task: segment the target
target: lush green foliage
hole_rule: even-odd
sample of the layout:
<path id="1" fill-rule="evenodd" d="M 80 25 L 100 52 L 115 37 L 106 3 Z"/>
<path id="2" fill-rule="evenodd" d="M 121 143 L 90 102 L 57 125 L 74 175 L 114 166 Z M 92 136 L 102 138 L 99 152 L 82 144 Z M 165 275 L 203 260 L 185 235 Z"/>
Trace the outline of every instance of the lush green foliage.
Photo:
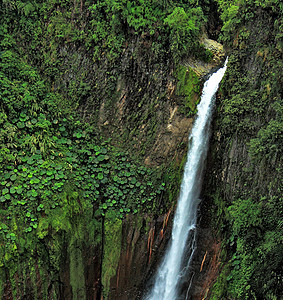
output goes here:
<path id="1" fill-rule="evenodd" d="M 0 203 L 1 267 L 8 266 L 22 253 L 30 253 L 40 240 L 48 237 L 51 233 L 60 231 L 71 232 L 76 223 L 76 219 L 92 212 L 92 217 L 88 216 L 86 220 L 96 228 L 102 225 L 92 223 L 111 210 L 117 218 L 123 218 L 125 214 L 138 212 L 147 208 L 152 208 L 164 189 L 165 183 L 160 184 L 162 178 L 155 175 L 155 171 L 141 165 L 127 153 L 122 151 L 97 137 L 95 130 L 89 124 L 80 122 L 75 115 L 68 114 L 58 108 L 57 93 L 49 92 L 44 82 L 33 68 L 25 63 L 13 51 L 4 51 L 1 56 L 0 69 L 1 120 L 0 139 L 1 156 L 0 161 Z"/>
<path id="2" fill-rule="evenodd" d="M 228 283 L 228 289 L 233 296 L 238 299 L 249 299 L 253 296 L 256 300 L 259 294 L 266 295 L 267 299 L 274 299 L 275 295 L 279 295 L 280 277 L 279 273 L 281 262 L 280 253 L 282 253 L 282 235 L 280 221 L 280 211 L 282 211 L 282 203 L 278 198 L 274 197 L 268 200 L 262 197 L 256 204 L 252 199 L 242 200 L 240 199 L 228 208 L 232 227 L 232 234 L 230 238 L 230 245 L 236 247 L 236 251 L 231 260 L 231 274 L 227 277 Z"/>
<path id="3" fill-rule="evenodd" d="M 97 116 L 102 100 L 106 103 L 106 109 L 110 109 L 117 89 L 117 81 L 123 69 L 121 59 L 126 51 L 134 57 L 147 45 L 148 53 L 157 61 L 161 61 L 160 57 L 177 64 L 183 55 L 194 55 L 200 48 L 197 38 L 205 18 L 198 1 L 181 1 L 137 0 L 133 1 L 117 0 L 89 1 L 72 0 L 19 0 L 11 1 L 3 0 L 0 4 L 0 212 L 1 259 L 0 264 L 5 275 L 0 286 L 2 294 L 4 280 L 11 281 L 12 291 L 16 293 L 16 278 L 21 272 L 22 260 L 26 260 L 26 270 L 32 274 L 35 287 L 36 271 L 34 265 L 50 266 L 53 276 L 47 276 L 45 267 L 38 267 L 41 273 L 55 283 L 61 267 L 60 260 L 64 255 L 64 239 L 68 240 L 66 247 L 70 261 L 70 280 L 74 293 L 83 297 L 80 292 L 85 280 L 76 281 L 75 273 L 83 271 L 80 243 L 96 245 L 102 241 L 102 218 L 113 214 L 119 224 L 126 214 L 149 210 L 154 212 L 172 204 L 159 204 L 164 195 L 165 183 L 163 184 L 164 170 L 145 167 L 138 158 L 102 137 L 97 127 Z M 189 86 L 187 77 L 184 82 L 186 89 L 184 96 L 188 98 L 197 88 Z M 167 195 L 172 202 L 178 190 L 171 182 Z M 133 40 L 141 48 L 132 52 L 127 48 Z M 169 182 L 178 166 L 173 166 L 165 179 Z M 153 137 L 155 125 L 153 121 L 148 130 Z M 92 124 L 82 121 L 90 115 Z M 180 180 L 181 168 L 176 176 L 176 180 Z M 54 299 L 58 295 L 54 289 L 53 294 Z M 89 111 L 89 115 L 85 117 L 85 110 Z M 187 103 L 191 110 L 193 104 Z M 47 285 L 43 293 L 47 294 Z"/>
<path id="4" fill-rule="evenodd" d="M 251 299 L 279 299 L 282 282 L 282 275 L 280 270 L 282 263 L 282 206 L 282 193 L 280 183 L 282 172 L 282 130 L 283 126 L 282 113 L 282 56 L 281 25 L 283 7 L 281 1 L 218 1 L 224 24 L 222 30 L 222 40 L 232 48 L 229 57 L 229 64 L 221 90 L 221 100 L 219 104 L 219 113 L 222 117 L 217 119 L 217 125 L 223 135 L 223 149 L 226 153 L 229 164 L 229 172 L 223 171 L 222 176 L 223 185 L 216 189 L 215 198 L 222 235 L 226 244 L 224 250 L 228 260 L 214 287 L 212 294 L 214 298 Z"/>
<path id="5" fill-rule="evenodd" d="M 102 268 L 102 281 L 104 284 L 104 295 L 106 298 L 109 292 L 110 279 L 115 275 L 121 252 L 122 238 L 122 221 L 118 219 L 111 212 L 106 215 L 104 226 L 105 230 L 104 255 L 103 253 L 104 257 Z"/>
<path id="6" fill-rule="evenodd" d="M 265 127 L 261 128 L 258 132 L 256 137 L 250 140 L 249 145 L 249 150 L 253 158 L 258 161 L 264 156 L 268 161 L 275 161 L 278 159 L 282 149 L 281 148 L 283 143 L 282 139 L 283 133 L 283 126 L 282 128 L 283 120 L 282 104 L 278 101 L 273 105 L 276 113 L 276 118 L 269 121 Z"/>
<path id="7" fill-rule="evenodd" d="M 197 43 L 195 39 L 205 19 L 201 8 L 196 1 L 180 2 L 170 2 L 153 0 L 149 1 L 139 0 L 134 1 L 116 0 L 106 0 L 95 3 L 91 1 L 35 1 L 31 0 L 23 2 L 18 0 L 13 2 L 3 1 L 1 11 L 5 21 L 1 34 L 3 38 L 1 44 L 6 47 L 12 47 L 19 38 L 23 39 L 33 53 L 37 59 L 43 63 L 42 67 L 49 67 L 54 75 L 59 54 L 56 48 L 57 43 L 83 43 L 87 49 L 92 51 L 94 60 L 100 60 L 106 55 L 109 59 L 119 56 L 129 33 L 134 33 L 135 35 L 146 34 L 153 36 L 155 41 L 163 45 L 170 36 L 171 49 L 174 55 L 183 55 L 187 51 L 193 48 Z M 13 28 L 9 28 L 8 23 L 17 20 Z M 51 44 L 45 44 L 48 40 Z"/>
<path id="8" fill-rule="evenodd" d="M 170 43 L 170 48 L 172 52 L 176 55 L 182 55 L 186 54 L 190 50 L 191 50 L 195 43 L 191 43 L 197 38 L 197 34 L 200 30 L 201 23 L 202 11 L 200 7 L 194 8 L 188 11 L 188 13 L 181 7 L 176 7 L 173 11 L 164 21 L 165 24 L 168 25 L 171 30 L 169 39 Z"/>
<path id="9" fill-rule="evenodd" d="M 217 0 L 220 9 L 221 15 L 221 19 L 223 20 L 222 35 L 222 40 L 230 44 L 232 43 L 235 31 L 239 31 L 244 24 L 256 18 L 257 15 L 261 13 L 262 9 L 269 10 L 273 11 L 274 13 L 278 13 L 282 15 L 283 9 L 283 5 L 281 1 L 275 0 L 247 0 L 239 1 L 235 0 L 231 1 L 223 0 Z M 280 27 L 282 30 L 282 18 L 274 19 L 275 28 L 279 29 Z M 277 30 L 276 38 L 276 42 L 280 43 L 282 48 L 282 32 L 279 30 Z"/>

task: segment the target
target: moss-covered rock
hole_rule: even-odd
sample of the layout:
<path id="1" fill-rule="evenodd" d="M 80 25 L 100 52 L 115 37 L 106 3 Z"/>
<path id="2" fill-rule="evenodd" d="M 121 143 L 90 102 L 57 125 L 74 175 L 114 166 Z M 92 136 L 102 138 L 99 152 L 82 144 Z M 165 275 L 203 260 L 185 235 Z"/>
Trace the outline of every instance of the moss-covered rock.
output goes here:
<path id="1" fill-rule="evenodd" d="M 104 222 L 104 236 L 103 251 L 102 274 L 101 278 L 103 286 L 103 294 L 106 299 L 109 294 L 110 286 L 110 282 L 111 278 L 115 276 L 117 272 L 117 269 L 121 253 L 122 247 L 122 220 L 116 218 L 115 214 L 108 213 L 105 217 Z"/>
<path id="2" fill-rule="evenodd" d="M 255 6 L 253 2 L 238 3 L 230 7 L 230 1 L 221 1 L 225 22 L 222 35 L 229 47 L 229 62 L 217 100 L 217 110 L 213 128 L 213 134 L 207 169 L 204 181 L 203 202 L 201 209 L 199 244 L 201 250 L 206 235 L 202 235 L 203 230 L 211 227 L 210 235 L 214 241 L 221 240 L 224 255 L 220 256 L 218 268 L 214 279 L 216 284 L 209 291 L 206 297 L 214 299 L 280 299 L 280 292 L 278 288 L 282 279 L 280 268 L 282 261 L 278 254 L 281 250 L 282 230 L 279 229 L 280 221 L 278 210 L 282 210 L 282 197 L 280 193 L 280 183 L 282 159 L 282 148 L 278 144 L 282 126 L 282 92 L 280 88 L 282 81 L 280 68 L 282 68 L 282 48 L 278 39 L 279 29 L 277 20 L 280 14 L 277 3 L 263 2 Z M 195 278 L 198 283 L 192 293 L 197 293 L 197 286 L 202 281 L 205 286 L 206 277 L 197 270 Z M 227 18 L 229 14 L 235 14 L 233 18 Z"/>

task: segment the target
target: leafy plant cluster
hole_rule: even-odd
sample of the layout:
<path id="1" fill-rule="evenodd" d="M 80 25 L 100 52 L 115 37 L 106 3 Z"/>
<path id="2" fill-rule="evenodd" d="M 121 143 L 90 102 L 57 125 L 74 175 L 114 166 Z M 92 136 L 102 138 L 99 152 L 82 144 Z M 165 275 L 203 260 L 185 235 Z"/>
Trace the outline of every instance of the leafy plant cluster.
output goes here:
<path id="1" fill-rule="evenodd" d="M 94 60 L 99 60 L 106 56 L 110 60 L 119 57 L 128 38 L 129 34 L 149 36 L 153 42 L 164 46 L 169 42 L 171 52 L 176 58 L 186 54 L 198 46 L 197 37 L 206 19 L 201 6 L 195 1 L 183 2 L 159 1 L 153 0 L 149 1 L 139 0 L 132 1 L 118 0 L 105 0 L 94 3 L 88 0 L 83 2 L 79 1 L 38 1 L 30 0 L 25 2 L 17 0 L 12 2 L 5 1 L 0 5 L 4 20 L 1 32 L 2 46 L 8 47 L 15 46 L 18 39 L 25 40 L 25 44 L 20 47 L 27 48 L 34 54 L 34 58 L 56 73 L 57 61 L 61 58 L 56 45 L 64 43 L 83 44 L 88 51 L 92 51 Z M 13 22 L 13 27 L 8 26 L 9 22 Z M 44 41 L 50 41 L 49 45 Z"/>
<path id="2" fill-rule="evenodd" d="M 267 11 L 270 10 L 274 13 L 278 14 L 282 17 L 283 7 L 282 1 L 274 0 L 253 0 L 237 1 L 217 0 L 223 23 L 221 39 L 226 43 L 232 44 L 233 40 L 234 32 L 241 30 L 244 22 L 248 22 L 254 20 L 259 15 L 260 15 L 263 9 Z M 282 33 L 277 29 L 282 28 L 282 20 L 283 19 L 279 17 L 274 20 L 274 24 L 277 31 L 276 38 L 276 42 L 280 43 L 282 48 Z"/>
<path id="3" fill-rule="evenodd" d="M 217 190 L 224 197 L 217 197 L 215 202 L 217 206 L 225 244 L 226 264 L 214 287 L 212 294 L 212 299 L 280 299 L 280 291 L 278 287 L 282 285 L 282 275 L 280 269 L 282 261 L 282 193 L 280 181 L 282 170 L 282 83 L 281 77 L 282 61 L 282 44 L 279 38 L 281 34 L 278 18 L 282 15 L 282 5 L 280 1 L 218 1 L 222 12 L 222 17 L 224 22 L 222 39 L 231 47 L 228 66 L 221 89 L 221 100 L 219 104 L 219 113 L 221 117 L 216 120 L 223 136 L 223 148 L 232 166 L 227 175 L 231 181 L 222 182 Z M 234 141 L 229 146 L 226 141 Z"/>
<path id="4" fill-rule="evenodd" d="M 0 165 L 0 184 L 1 248 L 6 253 L 13 253 L 17 248 L 21 239 L 29 239 L 29 234 L 34 232 L 42 239 L 48 232 L 43 220 L 52 219 L 51 225 L 56 228 L 60 219 L 58 212 L 62 208 L 70 221 L 87 209 L 93 210 L 96 218 L 103 216 L 108 211 L 113 211 L 117 218 L 122 218 L 129 213 L 136 213 L 147 208 L 152 208 L 163 192 L 165 184 L 160 184 L 161 178 L 157 176 L 155 170 L 142 166 L 126 152 L 122 151 L 97 137 L 94 129 L 88 124 L 82 123 L 73 115 L 66 114 L 62 111 L 56 111 L 56 97 L 54 93 L 48 91 L 44 83 L 34 69 L 24 63 L 12 52 L 6 52 L 2 54 L 0 65 L 0 92 L 1 100 L 0 115 L 0 144 L 1 148 Z M 15 67 L 11 73 L 9 65 Z M 4 258 L 9 260 L 9 255 Z M 62 223 L 64 218 L 61 214 Z"/>
<path id="5" fill-rule="evenodd" d="M 181 57 L 188 55 L 200 56 L 204 58 L 209 56 L 199 43 L 197 38 L 206 19 L 202 10 L 208 7 L 207 1 L 161 1 L 157 0 L 145 1 L 106 0 L 95 2 L 88 0 L 84 1 L 76 0 L 61 1 L 57 0 L 40 1 L 30 0 L 25 1 L 17 0 L 12 2 L 3 0 L 0 5 L 0 52 L 7 56 L 8 50 L 17 54 L 36 69 L 43 79 L 48 90 L 56 92 L 56 99 L 59 109 L 80 110 L 82 115 L 95 121 L 100 113 L 101 102 L 105 103 L 105 115 L 111 115 L 110 110 L 114 101 L 118 100 L 118 80 L 131 77 L 133 72 L 151 69 L 153 65 L 162 65 L 164 75 L 167 71 L 164 62 L 178 65 Z M 151 71 L 148 77 L 139 76 L 144 82 L 138 80 L 134 90 L 142 90 L 137 93 L 140 98 L 134 103 L 138 103 L 141 112 L 137 118 L 148 118 L 143 113 L 142 105 L 147 106 L 158 97 L 159 101 L 163 101 L 158 93 L 161 87 L 154 87 L 154 76 Z M 156 95 L 150 92 L 146 95 L 145 82 L 151 83 L 147 90 L 156 90 Z M 135 99 L 137 95 L 127 97 Z M 150 130 L 154 131 L 156 127 L 152 126 Z"/>
<path id="6" fill-rule="evenodd" d="M 230 262 L 231 266 L 231 272 L 227 278 L 229 291 L 236 299 L 250 299 L 252 296 L 255 300 L 260 295 L 264 295 L 268 299 L 276 299 L 276 295 L 280 294 L 280 288 L 281 283 L 280 268 L 282 260 L 280 253 L 282 253 L 282 240 L 283 242 L 282 230 L 280 222 L 282 209 L 282 202 L 276 197 L 268 198 L 263 196 L 258 203 L 250 199 L 238 200 L 228 208 L 229 217 L 232 227 L 232 233 L 230 237 L 230 246 L 235 247 L 236 251 Z"/>
<path id="7" fill-rule="evenodd" d="M 222 234 L 224 246 L 221 253 L 222 259 L 222 267 L 221 272 L 212 290 L 211 299 L 224 299 L 228 298 L 239 299 L 280 299 L 280 288 L 282 280 L 281 269 L 282 259 L 281 255 L 282 251 L 282 201 L 279 196 L 262 196 L 256 199 L 251 192 L 251 197 L 243 199 L 241 198 L 234 200 L 230 206 L 227 206 L 224 200 L 218 195 L 215 200 L 218 207 L 217 213 L 218 221 L 218 226 L 222 225 Z"/>
<path id="8" fill-rule="evenodd" d="M 101 54 L 104 50 L 108 48 L 109 52 L 118 55 L 122 48 L 124 42 L 126 42 L 129 33 L 146 37 L 151 41 L 153 53 L 158 49 L 167 48 L 169 42 L 171 55 L 177 60 L 184 55 L 192 54 L 197 56 L 199 51 L 205 53 L 205 51 L 198 45 L 197 38 L 201 31 L 201 27 L 206 20 L 201 6 L 195 1 L 189 1 L 185 4 L 183 1 L 175 2 L 159 1 L 153 0 L 149 1 L 139 0 L 131 1 L 119 0 L 108 0 L 89 6 L 89 9 L 93 17 L 91 23 L 93 35 L 91 41 L 96 44 L 95 48 L 97 52 Z M 108 32 L 112 33 L 109 36 Z"/>

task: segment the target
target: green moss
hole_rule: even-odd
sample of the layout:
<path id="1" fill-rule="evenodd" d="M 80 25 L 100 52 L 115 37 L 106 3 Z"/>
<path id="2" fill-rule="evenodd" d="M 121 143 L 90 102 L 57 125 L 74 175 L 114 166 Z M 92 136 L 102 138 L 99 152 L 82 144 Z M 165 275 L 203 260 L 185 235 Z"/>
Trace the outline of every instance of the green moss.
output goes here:
<path id="1" fill-rule="evenodd" d="M 83 261 L 82 252 L 80 248 L 81 244 L 78 243 L 75 238 L 70 240 L 71 241 L 69 245 L 69 249 L 68 249 L 70 261 L 70 282 L 72 289 L 73 296 L 72 300 L 81 300 L 86 299 L 86 295 L 84 271 L 84 266 Z"/>
<path id="2" fill-rule="evenodd" d="M 165 177 L 165 180 L 167 188 L 166 191 L 168 192 L 168 196 L 170 207 L 175 200 L 176 202 L 179 192 L 183 175 L 183 172 L 187 157 L 187 153 L 184 153 L 184 154 L 180 163 L 179 165 L 176 161 L 171 163 L 171 165 Z"/>
<path id="3" fill-rule="evenodd" d="M 47 270 L 44 269 L 44 264 L 43 266 L 40 262 L 39 267 L 39 271 L 40 277 L 42 281 L 41 282 L 41 291 L 42 299 L 48 299 L 48 281 L 43 279 L 47 278 L 48 274 Z"/>
<path id="4" fill-rule="evenodd" d="M 48 230 L 49 222 L 47 218 L 42 218 L 39 220 L 39 224 L 37 230 L 37 235 L 39 239 L 43 239 L 44 237 L 48 235 Z"/>
<path id="5" fill-rule="evenodd" d="M 120 256 L 121 249 L 122 233 L 122 221 L 116 218 L 114 214 L 107 213 L 105 217 L 104 228 L 104 233 L 105 237 L 104 246 L 103 260 L 102 269 L 102 282 L 104 289 L 103 291 L 106 299 L 109 292 L 111 278 L 116 274 L 118 263 Z"/>
<path id="6" fill-rule="evenodd" d="M 87 209 L 84 201 L 78 202 L 78 194 L 71 192 L 67 192 L 63 194 L 61 199 L 64 204 L 60 207 L 47 211 L 45 216 L 40 219 L 37 230 L 28 234 L 24 234 L 19 230 L 23 227 L 24 219 L 13 220 L 13 229 L 18 228 L 18 243 L 11 243 L 6 247 L 0 248 L 2 258 L 0 272 L 5 274 L 4 265 L 8 270 L 8 277 L 1 276 L 0 285 L 0 297 L 3 292 L 5 282 L 10 281 L 13 295 L 16 299 L 16 294 L 25 292 L 32 293 L 34 299 L 41 298 L 46 299 L 49 292 L 50 284 L 53 280 L 57 281 L 59 273 L 63 263 L 66 263 L 65 251 L 65 247 L 68 246 L 68 256 L 70 260 L 70 283 L 74 295 L 72 299 L 85 299 L 84 263 L 81 249 L 86 245 L 90 244 L 94 245 L 101 241 L 101 235 L 100 231 L 101 223 L 92 218 L 92 210 Z M 38 265 L 41 282 L 41 292 L 37 287 L 37 275 L 35 265 Z M 57 298 L 58 289 L 55 283 L 52 287 L 54 298 Z M 24 281 L 23 278 L 30 278 Z M 69 241 L 67 245 L 65 241 Z"/>
<path id="7" fill-rule="evenodd" d="M 182 97 L 183 101 L 182 103 L 183 107 L 182 108 L 182 112 L 191 115 L 196 113 L 196 105 L 199 99 L 200 86 L 200 82 L 198 76 L 191 69 L 181 65 L 179 65 L 175 73 L 176 78 L 178 82 L 177 81 L 177 86 L 176 95 Z"/>
<path id="8" fill-rule="evenodd" d="M 17 261 L 10 261 L 6 266 L 7 270 L 8 278 L 6 276 L 6 281 L 7 279 L 10 281 L 13 297 L 16 298 L 17 288 L 16 284 L 16 280 L 15 276 L 18 271 L 18 266 Z M 28 269 L 27 263 L 25 261 L 23 269 L 24 271 Z M 27 276 L 24 275 L 23 277 L 24 283 L 24 288 L 25 286 Z M 23 271 L 22 273 L 24 273 Z"/>
<path id="9" fill-rule="evenodd" d="M 33 260 L 35 259 L 30 259 L 29 262 L 29 275 L 31 282 L 31 287 L 33 291 L 34 300 L 37 300 L 38 298 L 37 296 L 36 275 L 35 267 L 36 261 Z"/>
<path id="10" fill-rule="evenodd" d="M 145 236 L 147 236 L 151 228 L 150 226 L 151 218 L 148 216 L 146 216 L 144 217 L 145 221 L 145 226 L 144 228 Z"/>

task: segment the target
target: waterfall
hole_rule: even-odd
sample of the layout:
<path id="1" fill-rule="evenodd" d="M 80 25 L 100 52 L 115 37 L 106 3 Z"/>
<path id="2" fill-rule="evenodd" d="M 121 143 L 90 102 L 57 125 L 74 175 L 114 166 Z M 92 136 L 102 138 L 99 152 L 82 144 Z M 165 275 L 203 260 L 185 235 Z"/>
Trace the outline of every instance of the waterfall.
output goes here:
<path id="1" fill-rule="evenodd" d="M 200 102 L 198 106 L 198 113 L 189 138 L 189 148 L 179 197 L 174 219 L 171 240 L 162 263 L 159 267 L 155 280 L 154 286 L 145 299 L 148 300 L 175 300 L 179 299 L 178 289 L 178 285 L 183 275 L 184 271 L 183 266 L 189 266 L 192 257 L 195 249 L 195 231 L 197 210 L 202 181 L 202 173 L 207 153 L 209 138 L 209 131 L 215 96 L 220 82 L 225 72 L 227 64 L 227 59 L 223 67 L 209 77 L 209 79 L 205 82 Z M 184 254 L 188 243 L 192 246 L 190 256 L 184 263 Z"/>

